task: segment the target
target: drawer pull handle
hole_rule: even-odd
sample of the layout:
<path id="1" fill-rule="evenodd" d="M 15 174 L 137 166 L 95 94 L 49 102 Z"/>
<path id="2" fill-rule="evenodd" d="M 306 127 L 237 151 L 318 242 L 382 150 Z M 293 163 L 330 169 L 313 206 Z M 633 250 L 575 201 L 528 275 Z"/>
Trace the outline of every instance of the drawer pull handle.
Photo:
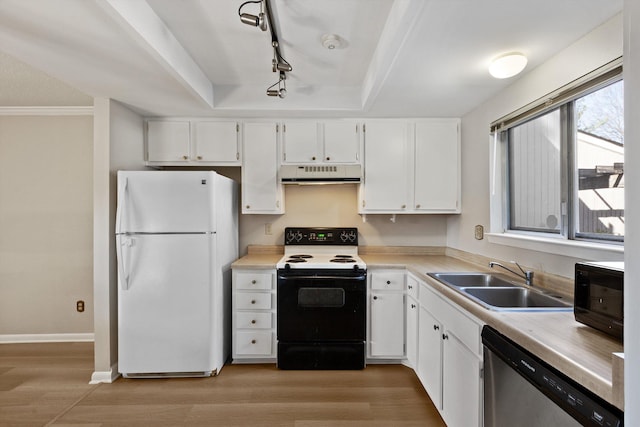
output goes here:
<path id="1" fill-rule="evenodd" d="M 412 285 L 408 285 L 408 289 L 413 289 L 413 286 Z"/>
<path id="2" fill-rule="evenodd" d="M 379 298 L 377 296 L 373 296 L 373 299 L 376 300 Z"/>
<path id="3" fill-rule="evenodd" d="M 447 334 L 442 334 L 442 338 L 445 340 L 447 340 L 449 338 Z"/>
<path id="4" fill-rule="evenodd" d="M 434 324 L 433 327 L 434 330 L 439 330 L 440 329 L 439 326 Z"/>
<path id="5" fill-rule="evenodd" d="M 256 304 L 256 300 L 251 300 L 251 304 Z"/>
<path id="6" fill-rule="evenodd" d="M 413 309 L 417 307 L 416 306 L 415 304 L 411 304 L 411 308 Z"/>
<path id="7" fill-rule="evenodd" d="M 251 339 L 251 344 L 256 344 L 256 340 L 254 338 L 252 341 Z"/>
<path id="8" fill-rule="evenodd" d="M 391 284 L 391 281 L 387 280 L 389 281 L 386 281 L 386 284 L 389 285 Z"/>
<path id="9" fill-rule="evenodd" d="M 256 324 L 256 320 L 254 318 L 252 321 L 251 319 L 251 324 Z"/>
<path id="10" fill-rule="evenodd" d="M 250 283 L 255 284 L 258 282 L 255 280 L 256 279 L 252 280 L 252 282 Z"/>

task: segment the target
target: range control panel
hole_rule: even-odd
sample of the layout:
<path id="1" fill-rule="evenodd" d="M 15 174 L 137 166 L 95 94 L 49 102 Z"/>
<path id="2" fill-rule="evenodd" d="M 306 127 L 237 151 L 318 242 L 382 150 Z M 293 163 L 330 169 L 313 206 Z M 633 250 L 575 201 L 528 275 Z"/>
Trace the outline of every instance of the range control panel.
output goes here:
<path id="1" fill-rule="evenodd" d="M 358 246 L 358 232 L 357 228 L 334 228 L 320 227 L 316 228 L 312 227 L 287 227 L 285 230 L 284 245 L 339 245 Z"/>

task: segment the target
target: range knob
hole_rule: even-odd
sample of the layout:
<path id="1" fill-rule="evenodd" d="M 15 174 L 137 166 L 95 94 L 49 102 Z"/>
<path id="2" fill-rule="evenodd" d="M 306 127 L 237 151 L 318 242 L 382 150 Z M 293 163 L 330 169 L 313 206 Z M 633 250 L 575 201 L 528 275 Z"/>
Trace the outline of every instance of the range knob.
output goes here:
<path id="1" fill-rule="evenodd" d="M 285 243 L 288 244 L 294 241 L 296 237 L 296 236 L 295 232 L 291 231 L 291 230 L 287 232 L 285 239 Z"/>
<path id="2" fill-rule="evenodd" d="M 355 231 L 351 231 L 349 234 L 349 241 L 351 242 L 355 242 L 357 238 L 357 233 Z"/>
<path id="3" fill-rule="evenodd" d="M 303 236 L 303 235 L 299 230 L 295 235 L 295 240 L 298 242 L 302 240 Z"/>
<path id="4" fill-rule="evenodd" d="M 340 234 L 340 238 L 342 242 L 347 242 L 349 240 L 349 236 L 347 232 L 343 230 Z"/>

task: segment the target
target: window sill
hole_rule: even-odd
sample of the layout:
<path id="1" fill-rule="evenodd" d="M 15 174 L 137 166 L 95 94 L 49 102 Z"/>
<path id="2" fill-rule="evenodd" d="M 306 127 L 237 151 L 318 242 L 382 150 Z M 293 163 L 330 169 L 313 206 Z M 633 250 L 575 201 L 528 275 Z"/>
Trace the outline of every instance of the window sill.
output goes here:
<path id="1" fill-rule="evenodd" d="M 560 255 L 568 256 L 590 260 L 609 260 L 617 255 L 624 255 L 624 245 L 618 245 L 549 238 L 522 234 L 510 233 L 487 233 L 486 235 L 490 243 L 498 244 Z"/>

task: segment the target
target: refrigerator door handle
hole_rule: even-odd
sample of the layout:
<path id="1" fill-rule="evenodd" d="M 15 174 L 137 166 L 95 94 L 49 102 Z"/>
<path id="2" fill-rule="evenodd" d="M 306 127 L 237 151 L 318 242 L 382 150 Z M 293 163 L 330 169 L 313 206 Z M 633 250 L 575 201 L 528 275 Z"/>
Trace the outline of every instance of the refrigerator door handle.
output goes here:
<path id="1" fill-rule="evenodd" d="M 133 239 L 129 237 L 121 235 L 117 236 L 116 248 L 117 262 L 118 266 L 119 280 L 121 284 L 121 288 L 125 291 L 129 289 L 129 275 L 126 270 L 125 263 L 124 255 L 123 246 L 129 247 L 133 246 Z"/>
<path id="2" fill-rule="evenodd" d="M 123 233 L 124 231 L 121 227 L 122 221 L 122 217 L 125 205 L 125 198 L 128 185 L 128 179 L 129 178 L 125 177 L 119 188 L 119 191 L 117 199 L 118 203 L 117 202 L 116 215 L 116 227 L 117 233 Z"/>

